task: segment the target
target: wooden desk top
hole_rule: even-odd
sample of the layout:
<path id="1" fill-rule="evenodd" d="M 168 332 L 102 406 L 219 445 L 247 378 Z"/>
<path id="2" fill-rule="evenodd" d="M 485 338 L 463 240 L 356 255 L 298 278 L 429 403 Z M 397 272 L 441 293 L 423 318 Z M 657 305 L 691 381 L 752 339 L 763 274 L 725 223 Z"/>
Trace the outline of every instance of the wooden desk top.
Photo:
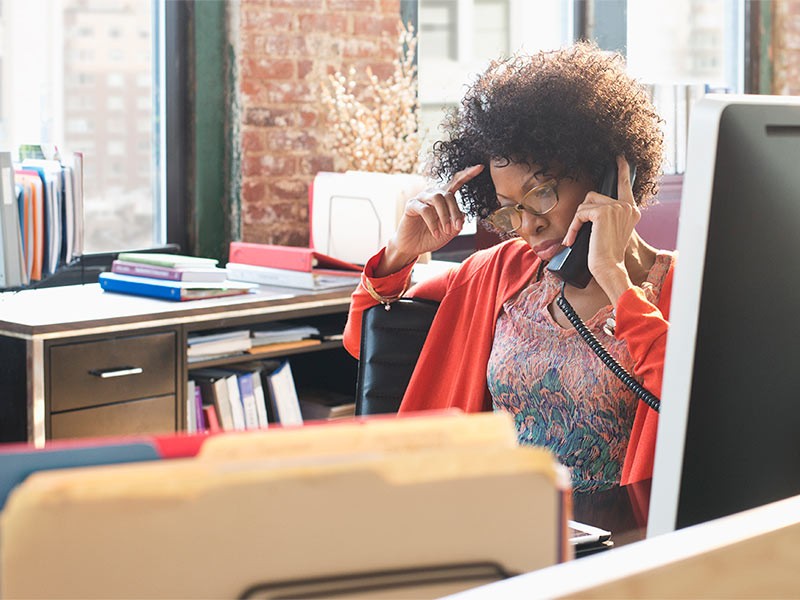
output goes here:
<path id="1" fill-rule="evenodd" d="M 252 293 L 236 296 L 178 302 L 102 291 L 99 284 L 84 284 L 4 293 L 0 294 L 0 335 L 26 338 L 37 336 L 44 338 L 58 337 L 68 331 L 70 335 L 93 333 L 111 327 L 118 330 L 137 327 L 166 325 L 189 322 L 275 312 L 292 319 L 292 312 L 314 309 L 320 314 L 346 311 L 350 301 L 351 287 L 317 292 L 284 288 L 261 286 Z"/>

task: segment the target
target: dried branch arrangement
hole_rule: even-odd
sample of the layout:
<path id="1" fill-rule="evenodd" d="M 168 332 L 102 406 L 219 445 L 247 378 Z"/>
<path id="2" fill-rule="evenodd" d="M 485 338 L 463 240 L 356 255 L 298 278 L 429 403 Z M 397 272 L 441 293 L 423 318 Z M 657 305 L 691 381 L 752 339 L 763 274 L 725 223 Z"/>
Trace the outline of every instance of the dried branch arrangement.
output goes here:
<path id="1" fill-rule="evenodd" d="M 338 71 L 328 77 L 321 90 L 321 101 L 326 119 L 328 142 L 346 169 L 390 173 L 417 173 L 420 167 L 420 138 L 418 132 L 419 101 L 417 95 L 415 56 L 417 40 L 411 24 L 405 27 L 401 24 L 398 28 L 398 53 L 393 72 L 387 79 L 381 80 L 367 67 L 365 76 L 360 77 L 353 67 L 346 76 Z"/>

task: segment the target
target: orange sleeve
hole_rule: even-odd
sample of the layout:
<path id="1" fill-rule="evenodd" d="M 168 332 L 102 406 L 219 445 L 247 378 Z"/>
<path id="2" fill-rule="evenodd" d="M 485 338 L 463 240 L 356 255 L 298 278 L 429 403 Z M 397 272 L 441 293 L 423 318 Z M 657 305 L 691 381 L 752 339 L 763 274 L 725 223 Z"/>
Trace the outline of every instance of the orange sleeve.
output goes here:
<path id="1" fill-rule="evenodd" d="M 365 285 L 358 285 L 352 294 L 350 307 L 344 332 L 343 343 L 346 350 L 358 360 L 360 354 L 361 328 L 363 312 L 379 303 L 366 290 Z M 408 283 L 413 268 L 416 263 L 411 263 L 399 271 L 384 277 L 373 277 L 374 270 L 383 256 L 385 247 L 367 261 L 361 276 L 363 280 L 367 279 L 377 294 L 386 297 L 394 297 L 401 293 Z M 441 301 L 447 289 L 450 272 L 433 277 L 410 288 L 404 296 L 424 298 L 437 301 Z"/>
<path id="2" fill-rule="evenodd" d="M 667 336 L 669 328 L 668 322 L 674 265 L 664 282 L 658 306 L 651 305 L 640 288 L 631 288 L 620 297 L 616 310 L 616 337 L 624 339 L 635 362 L 634 373 L 641 378 L 646 389 L 657 396 L 661 396 Z M 658 420 L 658 414 L 643 402 L 639 401 L 621 476 L 622 485 L 652 477 Z"/>

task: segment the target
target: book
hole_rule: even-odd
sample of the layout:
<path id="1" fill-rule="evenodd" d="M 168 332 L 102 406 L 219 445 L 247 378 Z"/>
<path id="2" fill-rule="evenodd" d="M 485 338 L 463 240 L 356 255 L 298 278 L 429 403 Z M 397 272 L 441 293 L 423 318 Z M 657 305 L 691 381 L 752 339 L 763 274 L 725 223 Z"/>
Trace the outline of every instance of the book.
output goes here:
<path id="1" fill-rule="evenodd" d="M 65 264 L 69 264 L 75 256 L 75 207 L 73 170 L 72 166 L 61 164 L 61 185 L 63 192 L 63 229 L 62 258 Z"/>
<path id="2" fill-rule="evenodd" d="M 28 283 L 27 272 L 23 250 L 20 222 L 19 207 L 17 196 L 14 168 L 10 152 L 0 152 L 0 253 L 0 287 L 15 287 Z"/>
<path id="3" fill-rule="evenodd" d="M 205 268 L 219 264 L 217 259 L 176 254 L 164 253 L 130 252 L 123 252 L 118 254 L 117 259 L 122 261 L 176 268 Z"/>
<path id="4" fill-rule="evenodd" d="M 254 376 L 254 372 L 237 372 L 237 380 L 244 413 L 245 425 L 246 429 L 256 429 L 260 428 L 260 421 L 256 402 Z"/>
<path id="5" fill-rule="evenodd" d="M 205 431 L 212 433 L 217 433 L 222 431 L 218 418 L 218 416 L 215 407 L 211 405 L 203 405 L 203 413 L 205 424 Z"/>
<path id="6" fill-rule="evenodd" d="M 203 409 L 202 391 L 195 383 L 194 388 L 194 403 L 195 417 L 196 431 L 201 432 L 206 431 L 208 426 L 206 422 L 205 415 Z"/>
<path id="7" fill-rule="evenodd" d="M 256 287 L 252 284 L 228 281 L 218 282 L 195 282 L 173 281 L 106 272 L 99 275 L 98 282 L 105 291 L 129 294 L 178 301 L 183 301 L 246 294 Z"/>
<path id="8" fill-rule="evenodd" d="M 37 172 L 27 169 L 15 169 L 15 178 L 23 187 L 22 217 L 23 221 L 25 255 L 26 259 L 26 269 L 29 280 L 37 281 L 41 279 L 43 274 L 44 246 L 44 188 L 41 178 Z"/>
<path id="9" fill-rule="evenodd" d="M 334 258 L 310 248 L 280 245 L 264 244 L 234 241 L 229 244 L 229 261 L 232 263 L 309 272 L 315 269 L 322 269 L 337 272 L 350 272 L 360 273 L 363 269 L 358 265 Z"/>
<path id="10" fill-rule="evenodd" d="M 344 271 L 336 273 L 326 270 L 301 271 L 297 270 L 276 268 L 229 262 L 226 266 L 227 278 L 233 281 L 249 282 L 258 284 L 314 290 L 329 289 L 347 287 L 355 287 L 360 281 L 360 274 L 349 271 Z"/>
<path id="11" fill-rule="evenodd" d="M 85 238 L 84 215 L 84 157 L 82 152 L 73 152 L 72 156 L 70 177 L 73 189 L 73 206 L 74 232 L 73 251 L 76 256 L 84 255 L 84 242 Z"/>
<path id="12" fill-rule="evenodd" d="M 283 425 L 303 425 L 303 419 L 294 380 L 289 361 L 285 360 L 273 371 L 267 375 L 268 389 L 276 420 Z"/>
<path id="13" fill-rule="evenodd" d="M 252 330 L 252 342 L 253 346 L 268 344 L 298 341 L 320 336 L 320 332 L 318 328 L 310 325 L 299 325 L 283 322 L 272 322 L 267 324 L 260 326 Z"/>
<path id="14" fill-rule="evenodd" d="M 144 263 L 124 261 L 117 259 L 112 262 L 111 272 L 117 273 L 177 281 L 206 282 L 218 282 L 223 281 L 228 277 L 225 269 L 218 267 L 169 267 Z"/>
<path id="15" fill-rule="evenodd" d="M 262 380 L 265 370 L 274 370 L 277 363 L 270 367 L 259 361 L 250 361 L 225 368 L 237 373 L 240 393 L 245 414 L 246 429 L 267 428 L 269 423 L 266 397 Z"/>
<path id="16" fill-rule="evenodd" d="M 235 430 L 233 415 L 228 395 L 227 373 L 219 369 L 198 369 L 190 372 L 190 376 L 200 388 L 204 406 L 211 406 L 215 409 L 216 420 L 223 431 L 231 431 Z M 209 431 L 213 425 L 209 421 Z"/>
<path id="17" fill-rule="evenodd" d="M 299 401 L 302 415 L 304 420 L 331 420 L 351 417 L 355 416 L 355 405 L 354 398 L 349 395 L 327 391 L 303 391 L 300 395 Z"/>
<path id="18" fill-rule="evenodd" d="M 187 383 L 186 406 L 186 429 L 187 433 L 196 433 L 198 430 L 196 406 L 195 404 L 196 398 L 196 382 L 190 378 Z"/>
<path id="19" fill-rule="evenodd" d="M 234 368 L 242 372 L 248 372 L 253 374 L 253 390 L 256 402 L 256 406 L 259 424 L 260 427 L 264 428 L 268 427 L 269 423 L 273 423 L 277 421 L 269 396 L 267 376 L 280 366 L 280 361 L 276 360 L 256 360 L 236 364 Z"/>
<path id="20" fill-rule="evenodd" d="M 215 334 L 189 336 L 187 339 L 187 358 L 193 358 L 214 356 L 244 352 L 251 348 L 250 330 L 237 330 L 235 331 L 223 332 Z"/>
<path id="21" fill-rule="evenodd" d="M 244 405 L 242 396 L 239 388 L 238 373 L 227 370 L 225 378 L 228 389 L 228 399 L 230 404 L 234 430 L 241 431 L 247 429 Z"/>
<path id="22" fill-rule="evenodd" d="M 257 345 L 253 345 L 247 352 L 254 355 L 261 354 L 279 352 L 300 348 L 309 347 L 322 344 L 322 340 L 318 339 L 304 339 L 278 343 L 273 343 Z"/>
<path id="23" fill-rule="evenodd" d="M 36 173 L 41 179 L 43 192 L 42 201 L 44 221 L 44 230 L 42 268 L 42 275 L 48 275 L 55 273 L 58 267 L 62 262 L 62 242 L 64 226 L 63 221 L 63 184 L 60 160 L 26 159 L 21 164 L 22 169 Z"/>
<path id="24" fill-rule="evenodd" d="M 202 345 L 202 344 L 235 339 L 241 340 L 245 340 L 249 339 L 251 333 L 249 329 L 235 329 L 237 330 L 221 331 L 209 334 L 193 334 L 187 336 L 187 344 L 190 346 Z"/>

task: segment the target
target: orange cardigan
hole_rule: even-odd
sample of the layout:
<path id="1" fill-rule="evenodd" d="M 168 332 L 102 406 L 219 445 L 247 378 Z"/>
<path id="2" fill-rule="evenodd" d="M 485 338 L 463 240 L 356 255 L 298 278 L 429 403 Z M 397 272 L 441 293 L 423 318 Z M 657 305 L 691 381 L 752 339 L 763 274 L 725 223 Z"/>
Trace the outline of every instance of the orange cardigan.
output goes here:
<path id="1" fill-rule="evenodd" d="M 445 273 L 415 285 L 405 295 L 439 301 L 440 305 L 401 404 L 400 412 L 450 408 L 456 407 L 466 412 L 490 410 L 492 405 L 486 379 L 487 366 L 492 347 L 496 322 L 503 304 L 534 278 L 541 261 L 523 240 L 513 239 L 474 254 L 458 266 Z M 632 288 L 621 296 L 617 305 L 615 336 L 625 341 L 635 362 L 634 371 L 647 389 L 659 396 L 661 388 L 673 273 L 671 268 L 664 282 L 657 307 L 651 304 L 639 288 Z M 652 473 L 658 414 L 639 402 L 621 477 L 622 485 L 650 477 Z M 343 344 L 358 359 L 362 313 L 377 302 L 359 285 L 353 294 Z M 370 276 L 383 255 L 383 249 L 366 264 L 362 277 L 368 278 L 377 293 L 389 297 L 399 294 L 409 277 L 414 264 L 381 279 Z"/>

